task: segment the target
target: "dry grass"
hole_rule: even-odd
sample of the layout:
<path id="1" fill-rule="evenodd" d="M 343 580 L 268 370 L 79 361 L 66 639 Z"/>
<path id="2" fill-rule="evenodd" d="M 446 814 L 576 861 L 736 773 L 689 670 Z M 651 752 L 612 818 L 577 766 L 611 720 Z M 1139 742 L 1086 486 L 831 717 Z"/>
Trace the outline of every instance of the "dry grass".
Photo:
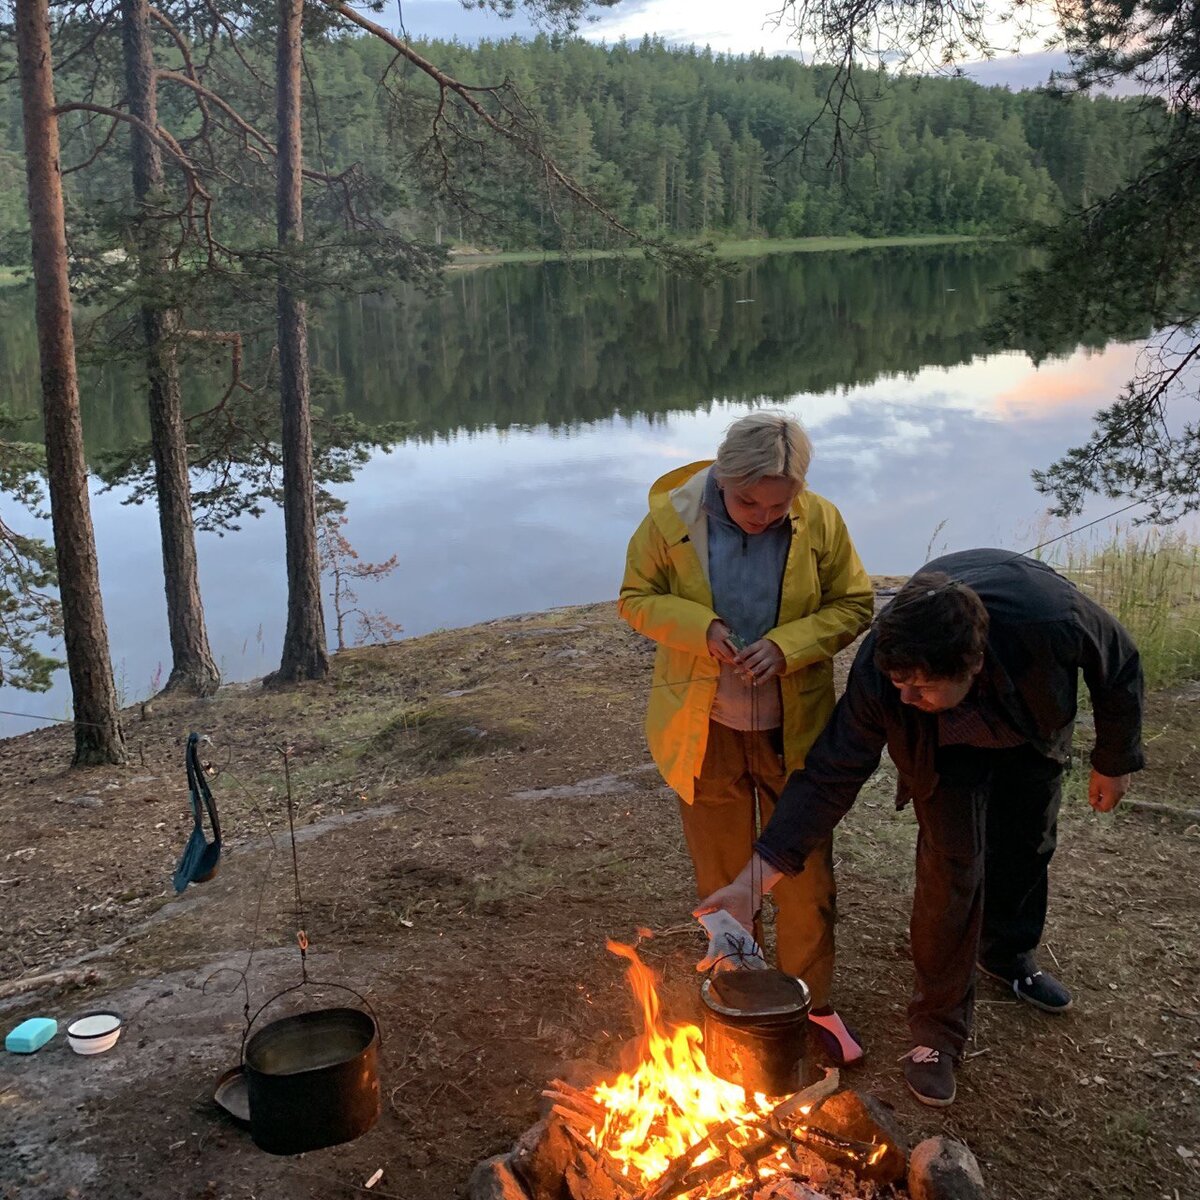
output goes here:
<path id="1" fill-rule="evenodd" d="M 1068 541 L 1057 567 L 1124 624 L 1139 647 L 1149 688 L 1166 688 L 1200 675 L 1200 547 L 1187 533 L 1151 527 L 1143 530 L 1115 530 L 1102 542 Z"/>

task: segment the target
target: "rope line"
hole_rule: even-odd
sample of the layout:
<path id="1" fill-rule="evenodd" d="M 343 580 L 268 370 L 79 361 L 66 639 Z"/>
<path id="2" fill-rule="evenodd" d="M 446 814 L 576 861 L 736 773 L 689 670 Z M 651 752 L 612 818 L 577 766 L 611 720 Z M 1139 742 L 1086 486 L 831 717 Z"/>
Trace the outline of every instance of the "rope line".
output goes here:
<path id="1" fill-rule="evenodd" d="M 305 919 L 298 861 L 298 855 L 294 824 L 294 805 L 290 771 L 290 746 L 278 747 L 283 759 L 289 831 L 293 872 L 297 919 L 298 923 L 297 938 L 301 959 L 301 984 L 307 983 L 307 970 L 306 957 L 309 943 L 305 927 Z"/>

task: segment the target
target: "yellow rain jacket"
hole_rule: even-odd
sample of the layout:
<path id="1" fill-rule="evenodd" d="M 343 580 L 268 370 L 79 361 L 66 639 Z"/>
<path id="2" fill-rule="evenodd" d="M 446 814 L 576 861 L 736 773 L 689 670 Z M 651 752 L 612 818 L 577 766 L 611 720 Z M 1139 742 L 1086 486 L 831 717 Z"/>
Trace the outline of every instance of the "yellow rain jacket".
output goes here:
<path id="1" fill-rule="evenodd" d="M 665 781 L 688 803 L 693 803 L 695 779 L 704 761 L 711 711 L 717 688 L 720 666 L 709 654 L 706 637 L 711 622 L 717 619 L 708 575 L 707 524 L 702 501 L 711 461 L 681 467 L 657 480 L 649 494 L 649 513 L 630 540 L 618 611 L 633 628 L 658 643 L 646 721 L 646 733 L 651 753 Z M 783 716 L 783 743 L 787 771 L 798 769 L 834 707 L 832 656 L 865 629 L 873 616 L 873 590 L 837 508 L 821 496 L 802 490 L 791 509 L 792 536 L 783 577 L 778 624 L 764 635 L 782 649 L 787 661 L 780 682 Z"/>

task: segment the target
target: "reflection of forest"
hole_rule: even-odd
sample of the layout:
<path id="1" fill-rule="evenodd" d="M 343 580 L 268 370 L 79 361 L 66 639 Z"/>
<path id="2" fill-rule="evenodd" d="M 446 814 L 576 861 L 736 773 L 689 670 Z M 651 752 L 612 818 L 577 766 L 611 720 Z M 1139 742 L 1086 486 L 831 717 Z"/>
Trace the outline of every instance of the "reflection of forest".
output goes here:
<path id="1" fill-rule="evenodd" d="M 916 248 L 768 257 L 741 264 L 735 275 L 708 289 L 630 261 L 490 268 L 450 275 L 444 293 L 431 299 L 413 294 L 399 302 L 365 299 L 330 307 L 314 322 L 313 353 L 317 366 L 343 383 L 343 392 L 329 407 L 351 412 L 367 423 L 404 420 L 420 439 L 479 429 L 547 424 L 553 427 L 626 416 L 697 410 L 714 400 L 782 402 L 797 392 L 819 393 L 929 366 L 962 364 L 985 348 L 983 329 L 996 308 L 998 288 L 1014 279 L 1022 253 L 1010 247 L 969 245 L 932 250 Z M 136 373 L 84 368 L 82 381 L 85 433 L 92 451 L 148 436 L 145 409 Z M 18 413 L 37 412 L 37 352 L 29 293 L 23 289 L 0 292 L 0 355 L 6 392 Z M 200 405 L 219 393 L 225 373 L 220 367 L 190 400 Z"/>

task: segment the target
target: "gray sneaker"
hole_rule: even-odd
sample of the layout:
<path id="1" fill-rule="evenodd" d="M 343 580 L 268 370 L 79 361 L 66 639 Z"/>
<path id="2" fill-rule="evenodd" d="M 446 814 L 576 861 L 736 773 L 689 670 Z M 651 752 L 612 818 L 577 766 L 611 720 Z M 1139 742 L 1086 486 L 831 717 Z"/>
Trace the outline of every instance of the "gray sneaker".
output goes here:
<path id="1" fill-rule="evenodd" d="M 1012 990 L 1016 997 L 1048 1013 L 1061 1015 L 1072 1008 L 1073 1000 L 1071 993 L 1052 975 L 1038 969 L 1010 972 L 991 969 L 981 962 L 977 966 L 982 973 L 998 981 Z"/>
<path id="2" fill-rule="evenodd" d="M 933 1107 L 946 1107 L 953 1103 L 956 1093 L 953 1056 L 946 1052 L 926 1046 L 916 1046 L 903 1056 L 906 1083 L 913 1094 L 921 1103 Z"/>

